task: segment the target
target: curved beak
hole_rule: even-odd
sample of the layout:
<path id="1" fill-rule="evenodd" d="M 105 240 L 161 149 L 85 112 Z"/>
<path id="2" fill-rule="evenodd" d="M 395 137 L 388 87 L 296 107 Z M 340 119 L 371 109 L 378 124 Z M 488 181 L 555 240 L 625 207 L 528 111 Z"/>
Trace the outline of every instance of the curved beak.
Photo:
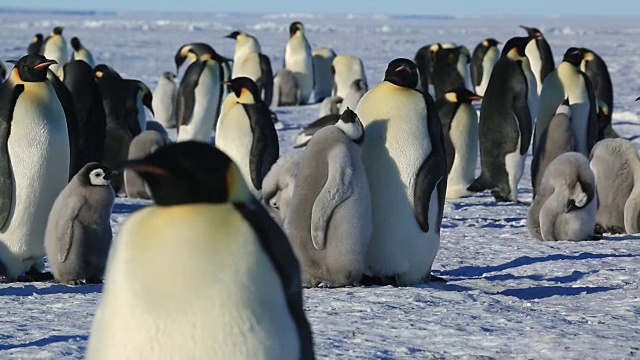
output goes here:
<path id="1" fill-rule="evenodd" d="M 50 59 L 47 59 L 47 60 L 35 66 L 34 65 L 34 69 L 39 69 L 45 67 L 45 68 L 50 66 L 54 64 L 58 64 L 58 62 L 54 60 Z"/>

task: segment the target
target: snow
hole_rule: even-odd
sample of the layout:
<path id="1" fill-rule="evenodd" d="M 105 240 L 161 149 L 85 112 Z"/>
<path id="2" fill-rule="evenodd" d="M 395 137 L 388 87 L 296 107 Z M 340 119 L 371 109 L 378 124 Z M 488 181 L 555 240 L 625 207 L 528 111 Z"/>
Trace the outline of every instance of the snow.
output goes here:
<path id="1" fill-rule="evenodd" d="M 463 200 L 446 202 L 441 249 L 434 264 L 434 273 L 449 281 L 405 288 L 379 287 L 305 290 L 305 308 L 314 332 L 315 348 L 319 358 L 461 358 L 470 359 L 503 358 L 571 359 L 600 358 L 622 359 L 640 357 L 640 243 L 635 235 L 606 236 L 602 241 L 545 243 L 534 240 L 524 225 L 528 206 L 521 204 L 496 204 L 487 193 Z M 0 11 L 0 50 L 3 60 L 21 57 L 36 31 L 48 34 L 54 25 L 64 25 L 66 39 L 77 35 L 99 61 L 108 63 L 127 77 L 139 78 L 154 88 L 162 71 L 174 71 L 173 56 L 180 45 L 189 42 L 205 41 L 230 58 L 234 42 L 222 37 L 235 29 L 245 29 L 260 40 L 264 52 L 271 56 L 275 72 L 281 65 L 289 22 L 302 19 L 313 47 L 330 46 L 338 53 L 362 57 L 371 86 L 381 81 L 387 63 L 398 56 L 412 58 L 419 47 L 432 42 L 457 42 L 471 49 L 484 38 L 493 36 L 504 43 L 509 37 L 525 35 L 518 25 L 537 26 L 545 33 L 558 62 L 568 46 L 585 46 L 599 53 L 609 65 L 615 89 L 614 129 L 639 147 L 640 105 L 633 101 L 640 93 L 640 45 L 636 45 L 640 26 L 636 18 L 611 18 L 555 16 L 542 18 L 506 16 L 486 17 L 405 17 L 376 14 L 276 14 L 262 15 L 228 14 L 109 13 L 22 12 Z M 50 283 L 0 284 L 0 359 L 27 358 L 81 359 L 102 286 L 74 287 Z M 283 125 L 279 132 L 282 149 L 287 152 L 301 126 L 316 119 L 318 104 L 304 107 L 275 109 Z M 118 199 L 111 222 L 116 233 L 129 214 L 147 202 Z M 531 202 L 529 170 L 521 181 L 521 200 Z"/>

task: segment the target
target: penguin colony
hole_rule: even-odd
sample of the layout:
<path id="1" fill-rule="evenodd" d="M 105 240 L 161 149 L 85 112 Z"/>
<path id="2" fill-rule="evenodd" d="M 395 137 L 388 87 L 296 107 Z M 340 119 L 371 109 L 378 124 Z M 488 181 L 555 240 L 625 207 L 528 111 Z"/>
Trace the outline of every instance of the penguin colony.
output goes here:
<path id="1" fill-rule="evenodd" d="M 223 57 L 207 43 L 186 43 L 175 54 L 176 73 L 163 72 L 153 93 L 141 80 L 123 78 L 113 67 L 98 62 L 77 36 L 70 40 L 71 54 L 61 27 L 55 27 L 47 38 L 38 33 L 11 70 L 0 62 L 0 272 L 6 281 L 57 281 L 69 285 L 107 282 L 92 328 L 86 355 L 89 359 L 181 357 L 192 358 L 245 358 L 314 359 L 312 333 L 302 307 L 302 287 L 331 287 L 373 285 L 409 286 L 432 280 L 431 270 L 439 245 L 444 202 L 489 189 L 496 201 L 518 202 L 518 188 L 527 154 L 533 155 L 531 168 L 534 196 L 526 223 L 533 237 L 545 241 L 593 239 L 607 233 L 640 233 L 640 157 L 629 141 L 617 137 L 611 125 L 613 90 L 605 61 L 588 48 L 569 48 L 556 68 L 550 47 L 540 29 L 521 26 L 528 34 L 501 42 L 490 37 L 481 41 L 471 54 L 466 47 L 450 43 L 433 43 L 420 48 L 413 59 L 390 59 L 382 82 L 369 90 L 362 60 L 324 47 L 312 49 L 302 22 L 291 23 L 281 69 L 274 73 L 255 36 L 236 30 L 225 37 L 237 41 L 232 58 Z M 270 106 L 294 106 L 323 102 L 318 119 L 301 132 L 293 149 L 282 156 Z M 133 214 L 123 225 L 113 245 L 110 218 L 115 195 L 152 199 L 154 204 Z M 179 314 L 168 310 L 184 302 L 185 293 L 200 299 Z M 178 143 L 171 143 L 166 128 L 176 128 Z M 156 267 L 156 262 L 173 263 L 174 267 Z M 472 103 L 481 100 L 479 117 Z M 45 254 L 52 272 L 45 273 Z M 196 343 L 185 353 L 184 342 Z M 146 121 L 150 114 L 159 122 Z"/>

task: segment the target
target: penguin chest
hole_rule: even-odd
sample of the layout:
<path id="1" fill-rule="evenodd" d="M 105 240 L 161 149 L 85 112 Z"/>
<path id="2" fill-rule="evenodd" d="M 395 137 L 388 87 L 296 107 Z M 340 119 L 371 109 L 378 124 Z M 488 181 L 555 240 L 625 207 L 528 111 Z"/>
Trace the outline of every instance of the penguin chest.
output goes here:
<path id="1" fill-rule="evenodd" d="M 225 107 L 224 111 L 218 122 L 216 134 L 216 146 L 225 153 L 238 165 L 245 180 L 250 187 L 252 183 L 251 181 L 249 160 L 253 141 L 253 134 L 250 120 L 242 104 L 236 103 L 229 107 L 226 106 L 229 103 L 225 102 Z"/>
<path id="2" fill-rule="evenodd" d="M 255 81 L 256 81 L 261 77 L 262 73 L 260 63 L 260 58 L 259 53 L 253 52 L 247 54 L 239 59 L 236 63 L 234 60 L 232 78 L 243 76 L 245 76 Z"/>
<path id="3" fill-rule="evenodd" d="M 187 125 L 180 126 L 180 130 L 178 136 L 178 141 L 191 140 L 196 140 L 205 142 L 209 142 L 211 130 L 214 126 L 218 115 L 222 94 L 222 70 L 218 63 L 213 61 L 208 61 L 199 78 L 197 86 L 194 91 L 194 107 L 192 117 Z"/>
<path id="4" fill-rule="evenodd" d="M 312 58 L 310 48 L 308 43 L 302 34 L 298 33 L 292 37 L 286 46 L 285 53 L 285 68 L 290 70 L 295 73 L 306 73 L 304 74 L 312 73 Z"/>
<path id="5" fill-rule="evenodd" d="M 457 187 L 462 187 L 465 189 L 473 182 L 474 178 L 478 154 L 478 125 L 477 114 L 472 105 L 464 103 L 460 105 L 452 120 L 449 134 L 455 150 L 455 156 L 449 176 L 447 191 L 452 190 Z"/>
<path id="6" fill-rule="evenodd" d="M 539 49 L 535 41 L 530 41 L 527 45 L 525 49 L 525 54 L 529 61 L 531 70 L 534 76 L 537 87 L 536 93 L 539 95 L 542 88 L 543 83 L 544 79 L 541 78 L 542 61 L 542 57 L 540 53 Z"/>

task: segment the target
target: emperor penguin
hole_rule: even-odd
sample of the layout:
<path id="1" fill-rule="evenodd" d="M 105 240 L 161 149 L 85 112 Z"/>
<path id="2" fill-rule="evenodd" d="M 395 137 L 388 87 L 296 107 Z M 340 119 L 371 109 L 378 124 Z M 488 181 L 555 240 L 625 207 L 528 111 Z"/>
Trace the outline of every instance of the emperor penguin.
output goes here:
<path id="1" fill-rule="evenodd" d="M 134 213 L 126 220 L 113 243 L 106 269 L 106 282 L 90 332 L 86 356 L 87 360 L 106 359 L 166 358 L 171 359 L 315 359 L 312 332 L 304 312 L 299 264 L 284 233 L 250 193 L 233 161 L 221 151 L 210 145 L 199 142 L 183 142 L 164 147 L 142 159 L 130 161 L 125 166 L 139 173 L 149 185 L 156 203 Z"/>
<path id="2" fill-rule="evenodd" d="M 362 79 L 355 79 L 351 84 L 348 91 L 342 101 L 338 113 L 342 113 L 347 107 L 352 108 L 356 108 L 358 103 L 363 96 L 367 92 L 368 88 L 366 81 Z"/>
<path id="3" fill-rule="evenodd" d="M 189 65 L 178 87 L 177 100 L 177 113 L 178 131 L 177 141 L 195 140 L 205 142 L 210 142 L 211 130 L 215 131 L 224 92 L 224 72 L 222 64 L 228 60 L 212 50 L 199 54 L 197 59 Z M 186 53 L 191 54 L 195 51 L 191 47 Z M 192 56 L 185 54 L 185 58 Z"/>
<path id="4" fill-rule="evenodd" d="M 332 64 L 337 54 L 330 48 L 323 47 L 312 50 L 314 87 L 313 90 L 313 103 L 322 102 L 325 98 L 332 96 L 334 81 L 334 76 L 332 70 Z"/>
<path id="5" fill-rule="evenodd" d="M 548 241 L 566 240 L 571 241 L 582 241 L 591 239 L 596 221 L 596 210 L 597 204 L 595 179 L 586 157 L 580 153 L 570 152 L 560 155 L 551 162 L 544 172 L 539 191 L 530 208 L 527 220 L 527 226 L 532 235 L 539 240 Z"/>
<path id="6" fill-rule="evenodd" d="M 471 77 L 476 94 L 483 96 L 486 90 L 494 65 L 498 61 L 500 54 L 498 47 L 499 42 L 493 38 L 487 38 L 477 45 L 472 54 L 470 67 Z"/>
<path id="7" fill-rule="evenodd" d="M 334 58 L 332 65 L 333 75 L 333 95 L 342 97 L 344 99 L 350 91 L 354 81 L 361 80 L 365 88 L 365 93 L 367 90 L 367 81 L 364 66 L 360 58 L 349 55 L 339 55 Z"/>
<path id="8" fill-rule="evenodd" d="M 73 49 L 73 54 L 72 52 L 71 60 L 81 60 L 86 62 L 92 67 L 96 66 L 93 56 L 89 50 L 85 48 L 77 37 L 73 37 L 71 40 L 71 45 Z"/>
<path id="9" fill-rule="evenodd" d="M 598 200 L 596 227 L 596 233 L 606 233 L 617 234 L 626 233 L 631 234 L 640 232 L 640 159 L 637 151 L 631 142 L 625 139 L 605 139 L 595 144 L 590 157 L 590 166 L 595 176 Z"/>
<path id="10" fill-rule="evenodd" d="M 66 125 L 68 134 L 70 155 L 69 168 L 69 180 L 83 166 L 78 164 L 78 160 L 81 156 L 79 153 L 79 137 L 78 133 L 79 127 L 79 122 L 73 98 L 71 93 L 57 75 L 50 70 L 47 71 L 47 80 L 53 88 L 53 89 L 61 104 L 65 115 Z"/>
<path id="11" fill-rule="evenodd" d="M 614 107 L 613 88 L 611 78 L 606 63 L 596 52 L 582 47 L 580 53 L 582 56 L 580 63 L 580 70 L 586 74 L 591 81 L 594 94 L 597 100 L 602 101 L 605 106 L 599 106 L 600 109 L 607 109 L 598 116 L 598 127 L 599 133 L 597 139 L 598 141 L 603 139 L 613 132 L 612 125 L 611 126 L 612 115 Z"/>
<path id="12" fill-rule="evenodd" d="M 531 163 L 531 174 L 532 186 L 534 198 L 542 180 L 545 170 L 550 163 L 561 154 L 574 151 L 575 149 L 575 137 L 571 128 L 572 118 L 571 107 L 567 98 L 559 108 L 542 135 L 539 145 L 534 151 Z"/>
<path id="13" fill-rule="evenodd" d="M 465 88 L 459 87 L 448 92 L 441 98 L 437 99 L 435 103 L 442 124 L 445 142 L 448 172 L 446 198 L 453 199 L 471 195 L 467 189 L 475 179 L 475 172 L 478 155 L 478 118 L 476 110 L 471 103 L 475 100 L 481 100 L 480 96 Z"/>
<path id="14" fill-rule="evenodd" d="M 575 48 L 569 48 L 565 53 L 563 60 L 554 71 L 549 74 L 544 82 L 539 101 L 539 107 L 536 119 L 534 141 L 534 152 L 540 144 L 542 134 L 548 125 L 556 110 L 564 100 L 568 99 L 572 111 L 571 126 L 576 143 L 575 150 L 586 156 L 590 154 L 591 150 L 597 139 L 597 105 L 591 82 L 586 74 L 578 69 L 582 56 L 582 50 Z"/>
<path id="15" fill-rule="evenodd" d="M 530 40 L 526 47 L 525 52 L 526 55 L 529 60 L 531 69 L 536 79 L 538 96 L 540 95 L 544 81 L 547 75 L 555 69 L 555 65 L 552 52 L 550 47 L 542 33 L 539 29 L 520 25 L 526 31 Z"/>
<path id="16" fill-rule="evenodd" d="M 440 230 L 447 184 L 447 163 L 442 126 L 433 100 L 430 95 L 417 90 L 419 75 L 416 66 L 411 60 L 400 58 L 390 62 L 385 73 L 384 81 L 367 92 L 360 101 L 355 111 L 364 125 L 366 136 L 363 147 L 363 160 L 367 173 L 372 196 L 373 232 L 368 250 L 365 274 L 375 279 L 391 277 L 396 285 L 404 286 L 430 280 L 431 268 L 439 247 L 440 239 Z"/>
<path id="17" fill-rule="evenodd" d="M 225 79 L 226 82 L 232 78 L 244 76 L 252 79 L 257 85 L 263 100 L 267 106 L 271 106 L 273 95 L 273 74 L 271 62 L 268 56 L 262 53 L 260 45 L 257 39 L 251 35 L 238 31 L 234 31 L 225 37 L 236 40 L 235 52 L 234 52 L 232 73 L 230 79 Z"/>
<path id="18" fill-rule="evenodd" d="M 50 69 L 57 75 L 60 69 L 69 59 L 67 43 L 65 39 L 62 34 L 63 30 L 63 27 L 55 27 L 52 31 L 50 35 L 45 39 L 43 46 L 43 55 L 48 59 L 56 60 L 57 63 L 50 66 Z"/>
<path id="19" fill-rule="evenodd" d="M 176 75 L 170 72 L 163 72 L 153 93 L 153 99 L 152 104 L 155 114 L 155 119 L 166 128 L 176 128 L 177 124 L 176 115 L 177 85 L 175 81 Z"/>
<path id="20" fill-rule="evenodd" d="M 289 28 L 290 38 L 285 47 L 284 64 L 284 69 L 290 70 L 294 75 L 297 81 L 300 91 L 299 104 L 306 104 L 309 102 L 311 93 L 314 87 L 313 60 L 311 48 L 306 38 L 302 22 L 292 22 Z"/>
<path id="21" fill-rule="evenodd" d="M 237 164 L 251 192 L 256 198 L 260 199 L 263 179 L 279 157 L 279 146 L 277 133 L 271 118 L 270 110 L 261 99 L 255 82 L 247 77 L 239 77 L 231 80 L 230 85 L 232 92 L 226 97 L 216 131 L 216 147 L 222 150 Z"/>
<path id="22" fill-rule="evenodd" d="M 283 226 L 286 215 L 290 206 L 290 202 L 293 196 L 295 178 L 299 167 L 300 152 L 289 152 L 282 155 L 271 168 L 263 180 L 262 194 L 262 203 L 277 223 L 281 226 Z"/>
<path id="23" fill-rule="evenodd" d="M 361 147 L 365 137 L 363 125 L 352 110 L 346 109 L 336 124 L 319 130 L 309 142 L 300 157 L 299 165 L 294 184 L 295 192 L 290 200 L 288 212 L 285 216 L 284 228 L 302 268 L 303 286 L 308 287 L 322 286 L 337 287 L 352 285 L 359 282 L 365 269 L 365 257 L 372 230 L 371 197 L 365 168 L 361 158 Z"/>
<path id="24" fill-rule="evenodd" d="M 517 187 L 524 171 L 525 158 L 531 141 L 534 114 L 537 110 L 537 99 L 536 82 L 524 52 L 529 38 L 523 37 L 513 37 L 505 44 L 500 57 L 494 68 L 482 102 L 479 121 L 479 138 L 481 169 L 481 175 L 468 187 L 468 191 L 477 192 L 490 189 L 496 201 L 518 201 Z"/>
<path id="25" fill-rule="evenodd" d="M 273 103 L 277 106 L 295 106 L 301 104 L 301 93 L 297 78 L 292 71 L 285 69 L 279 69 L 274 76 L 274 92 Z"/>
<path id="26" fill-rule="evenodd" d="M 41 33 L 37 33 L 34 37 L 33 41 L 28 45 L 27 50 L 27 54 L 30 55 L 41 55 L 43 51 L 43 47 L 44 43 L 43 35 Z"/>
<path id="27" fill-rule="evenodd" d="M 115 195 L 109 181 L 114 173 L 104 165 L 92 162 L 85 165 L 72 179 L 56 199 L 49 215 L 44 240 L 44 244 L 49 265 L 55 278 L 58 282 L 73 285 L 80 285 L 83 280 L 87 283 L 102 283 L 108 253 L 111 245 L 112 235 L 110 220 Z"/>
<path id="28" fill-rule="evenodd" d="M 136 136 L 131 142 L 129 148 L 128 159 L 139 159 L 152 153 L 161 147 L 168 145 L 170 142 L 169 138 L 165 134 L 152 130 L 145 130 Z M 153 198 L 147 186 L 141 177 L 134 171 L 130 169 L 124 169 L 124 178 L 125 190 L 128 198 L 147 199 Z"/>
<path id="29" fill-rule="evenodd" d="M 8 80 L 0 85 L 0 159 L 0 243 L 0 267 L 9 281 L 15 280 L 26 271 L 27 279 L 37 280 L 44 278 L 40 272 L 44 270 L 44 240 L 47 218 L 55 200 L 68 181 L 70 156 L 69 141 L 64 110 L 52 87 L 47 81 L 47 69 L 56 62 L 41 55 L 26 55 L 16 62 Z"/>
<path id="30" fill-rule="evenodd" d="M 468 49 L 463 46 L 446 47 L 440 44 L 436 44 L 432 49 L 433 55 L 433 69 L 430 78 L 433 84 L 435 97 L 440 98 L 448 91 L 457 88 L 469 88 L 470 85 L 468 65 L 470 61 L 470 55 Z"/>

